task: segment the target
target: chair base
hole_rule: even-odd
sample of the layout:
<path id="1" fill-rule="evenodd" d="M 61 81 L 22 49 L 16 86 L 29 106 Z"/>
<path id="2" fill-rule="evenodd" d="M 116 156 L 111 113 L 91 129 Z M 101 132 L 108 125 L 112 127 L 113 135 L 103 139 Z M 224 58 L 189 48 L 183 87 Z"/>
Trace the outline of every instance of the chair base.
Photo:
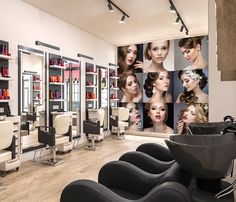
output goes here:
<path id="1" fill-rule="evenodd" d="M 44 160 L 42 160 L 42 163 L 52 166 L 56 166 L 64 162 L 64 160 L 59 158 L 54 158 L 56 159 L 51 158 L 50 159 Z"/>
<path id="2" fill-rule="evenodd" d="M 94 151 L 100 148 L 101 147 L 97 147 L 92 145 L 89 145 L 84 148 L 87 150 L 89 150 Z"/>
<path id="3" fill-rule="evenodd" d="M 111 135 L 112 139 L 119 140 L 125 139 L 125 138 L 124 134 L 118 134 L 120 135 L 116 134 L 113 134 Z"/>

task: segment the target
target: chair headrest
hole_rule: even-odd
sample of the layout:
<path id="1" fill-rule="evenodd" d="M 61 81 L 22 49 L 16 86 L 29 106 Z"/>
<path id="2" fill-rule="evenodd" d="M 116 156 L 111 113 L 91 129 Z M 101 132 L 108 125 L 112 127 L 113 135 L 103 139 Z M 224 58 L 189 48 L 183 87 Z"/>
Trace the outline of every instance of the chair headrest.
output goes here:
<path id="1" fill-rule="evenodd" d="M 58 115 L 55 117 L 55 121 L 54 125 L 56 134 L 61 135 L 63 135 L 67 133 L 69 129 L 69 127 L 71 124 L 71 115 L 69 114 L 61 114 L 63 115 Z"/>
<path id="2" fill-rule="evenodd" d="M 0 135 L 1 139 L 0 144 L 0 149 L 5 149 L 9 147 L 11 145 L 13 136 L 13 123 L 10 121 L 0 121 L 0 129 L 1 127 Z"/>
<path id="3" fill-rule="evenodd" d="M 112 111 L 112 115 L 118 116 L 119 121 L 127 121 L 129 118 L 129 109 L 124 107 L 116 107 L 118 108 L 113 108 Z"/>

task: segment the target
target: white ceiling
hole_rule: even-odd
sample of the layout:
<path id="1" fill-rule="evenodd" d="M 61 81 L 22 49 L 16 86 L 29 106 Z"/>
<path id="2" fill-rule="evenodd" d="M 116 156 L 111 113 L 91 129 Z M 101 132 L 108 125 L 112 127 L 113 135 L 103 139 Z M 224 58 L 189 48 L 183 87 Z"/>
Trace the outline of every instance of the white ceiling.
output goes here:
<path id="1" fill-rule="evenodd" d="M 130 16 L 130 18 L 126 18 L 124 24 L 118 23 L 122 15 L 115 7 L 113 13 L 109 12 L 107 5 L 107 0 L 22 0 L 38 8 L 78 27 L 104 40 L 116 45 L 122 45 L 132 43 L 144 42 L 156 39 L 162 39 L 167 38 L 169 39 L 182 37 L 185 35 L 179 31 L 181 25 L 174 25 L 173 23 L 176 18 L 176 14 L 170 13 L 169 10 L 170 5 L 168 0 L 111 0 L 116 4 Z M 200 35 L 208 33 L 208 0 L 172 0 L 189 30 L 190 35 Z"/>

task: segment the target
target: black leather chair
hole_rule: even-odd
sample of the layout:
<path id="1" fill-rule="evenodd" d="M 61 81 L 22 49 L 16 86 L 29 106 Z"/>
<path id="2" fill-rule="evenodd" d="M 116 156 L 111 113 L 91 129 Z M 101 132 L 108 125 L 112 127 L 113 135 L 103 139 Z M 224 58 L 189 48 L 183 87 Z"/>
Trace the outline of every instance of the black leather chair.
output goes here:
<path id="1" fill-rule="evenodd" d="M 170 161 L 162 161 L 147 154 L 139 151 L 132 151 L 124 154 L 118 159 L 121 161 L 125 161 L 130 163 L 145 171 L 150 173 L 157 174 L 165 171 L 170 168 L 175 161 L 174 160 Z M 160 158 L 162 158 L 161 156 Z"/>
<path id="2" fill-rule="evenodd" d="M 138 151 L 149 155 L 152 156 L 152 157 L 165 162 L 172 162 L 174 159 L 170 151 L 165 147 L 159 144 L 155 143 L 144 143 L 137 147 L 136 151 Z"/>
<path id="3" fill-rule="evenodd" d="M 61 195 L 61 202 L 73 202 L 77 201 L 90 202 L 130 202 L 132 201 L 139 202 L 188 202 L 192 201 L 189 191 L 183 184 L 189 184 L 189 179 L 177 163 L 173 164 L 170 169 L 160 174 L 151 174 L 144 171 L 129 163 L 122 161 L 114 161 L 108 163 L 102 167 L 99 173 L 98 180 L 99 183 L 89 180 L 78 180 L 71 183 L 65 187 Z"/>

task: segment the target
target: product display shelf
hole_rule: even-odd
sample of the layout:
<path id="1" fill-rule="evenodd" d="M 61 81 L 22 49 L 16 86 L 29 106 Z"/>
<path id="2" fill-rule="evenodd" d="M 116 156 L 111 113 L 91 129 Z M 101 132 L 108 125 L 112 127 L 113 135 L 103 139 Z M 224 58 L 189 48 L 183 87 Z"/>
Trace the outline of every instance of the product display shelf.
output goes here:
<path id="1" fill-rule="evenodd" d="M 85 63 L 86 73 L 86 108 L 89 109 L 96 109 L 98 105 L 98 88 L 97 84 L 98 80 L 98 74 L 97 69 L 95 65 L 91 63 Z"/>
<path id="2" fill-rule="evenodd" d="M 11 55 L 9 52 L 9 43 L 6 41 L 4 41 L 0 40 L 0 110 L 0 115 L 4 115 L 7 113 L 7 109 L 10 99 L 9 81 L 11 80 L 10 76 L 9 75 L 9 60 L 12 59 Z"/>

